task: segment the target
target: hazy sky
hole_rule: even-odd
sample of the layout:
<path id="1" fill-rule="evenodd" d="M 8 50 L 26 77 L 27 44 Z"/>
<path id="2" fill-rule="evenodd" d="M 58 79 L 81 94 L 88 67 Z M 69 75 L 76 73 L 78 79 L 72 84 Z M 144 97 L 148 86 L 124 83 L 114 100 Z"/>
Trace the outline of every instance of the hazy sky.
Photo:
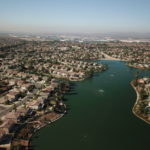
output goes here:
<path id="1" fill-rule="evenodd" d="M 150 32 L 150 0 L 0 0 L 0 31 L 8 31 L 15 32 L 13 31 L 23 32 L 21 31 L 28 32 L 76 32 L 97 33 L 106 32 Z"/>

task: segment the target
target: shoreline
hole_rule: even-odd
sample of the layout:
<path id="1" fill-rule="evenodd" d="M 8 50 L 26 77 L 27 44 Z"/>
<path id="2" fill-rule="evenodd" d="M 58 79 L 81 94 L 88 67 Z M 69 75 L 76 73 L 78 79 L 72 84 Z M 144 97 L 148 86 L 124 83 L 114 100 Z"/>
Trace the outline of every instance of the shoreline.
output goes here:
<path id="1" fill-rule="evenodd" d="M 101 52 L 102 54 L 102 56 L 103 54 L 105 58 L 100 59 L 103 60 L 112 60 L 121 61 L 121 59 L 112 57 L 113 56 L 110 56 L 103 52 Z"/>
<path id="2" fill-rule="evenodd" d="M 62 116 L 63 118 L 65 114 L 60 114 L 58 118 L 55 119 L 40 127 L 34 130 L 34 132 L 33 132 L 31 137 L 30 137 L 28 145 L 28 149 L 33 146 L 31 145 L 32 139 L 34 135 L 35 134 L 43 128 L 44 128 L 51 124 L 52 123 L 53 123 L 58 120 L 62 118 Z"/>
<path id="3" fill-rule="evenodd" d="M 66 113 L 60 114 L 58 114 L 60 115 L 53 120 L 50 120 L 50 121 L 42 125 L 37 128 L 34 129 L 34 132 L 31 133 L 31 137 L 28 139 L 29 143 L 28 141 L 28 146 L 25 148 L 30 149 L 28 148 L 32 147 L 31 142 L 33 135 L 37 132 L 42 128 L 43 128 L 52 123 L 62 118 L 65 114 Z M 145 119 L 135 113 L 137 112 L 134 111 L 134 107 L 135 109 L 137 102 L 138 104 L 139 98 L 138 93 L 136 89 L 132 83 L 131 81 L 132 88 L 133 87 L 134 88 L 137 94 L 137 98 L 135 103 L 132 109 L 133 114 L 147 123 L 150 124 L 150 122 L 149 122 Z M 125 61 L 120 59 L 114 58 L 106 58 L 104 59 L 100 59 L 103 60 L 110 60 L 121 61 Z M 43 117 L 47 114 L 44 114 L 40 117 Z M 38 121 L 38 119 L 37 119 L 32 122 L 34 122 Z M 26 123 L 29 124 L 31 123 Z M 84 78 L 83 80 L 85 80 Z M 12 141 L 13 143 L 13 140 Z"/>
<path id="4" fill-rule="evenodd" d="M 129 64 L 128 65 L 128 66 L 134 68 L 144 70 L 149 70 L 150 68 L 146 68 L 142 67 Z"/>
<path id="5" fill-rule="evenodd" d="M 109 60 L 107 61 L 111 60 L 118 61 L 123 61 L 121 59 L 113 58 L 103 58 L 99 60 Z"/>
<path id="6" fill-rule="evenodd" d="M 27 149 L 31 149 L 29 148 L 33 146 L 31 144 L 33 136 L 33 135 L 41 129 L 47 126 L 48 125 L 49 125 L 54 122 L 60 119 L 65 116 L 66 110 L 64 113 L 60 114 L 56 114 L 58 115 L 59 115 L 59 116 L 55 118 L 55 119 L 40 127 L 34 130 L 34 133 L 33 131 L 31 138 L 30 136 L 29 142 L 27 148 Z M 80 80 L 77 80 L 76 82 L 84 80 L 90 77 L 87 77 Z M 104 69 L 97 72 L 100 72 L 106 71 L 106 68 L 102 68 Z M 93 74 L 96 73 L 95 71 Z M 66 107 L 66 106 L 64 103 L 65 107 Z M 41 116 L 44 117 L 44 115 Z M 34 121 L 36 121 L 35 119 Z M 71 81 L 71 80 L 70 79 L 70 81 Z M 52 111 L 52 113 L 53 113 L 53 112 Z"/>
<path id="7" fill-rule="evenodd" d="M 106 57 L 99 60 L 110 60 L 119 61 L 128 62 L 128 61 L 123 59 L 115 58 L 106 54 L 102 52 L 102 54 Z M 149 70 L 150 68 L 141 67 L 141 66 L 132 65 L 128 63 L 127 65 L 130 67 L 143 70 Z"/>
<path id="8" fill-rule="evenodd" d="M 150 122 L 145 119 L 137 114 L 134 110 L 136 106 L 139 101 L 139 94 L 136 88 L 133 83 L 133 81 L 131 81 L 131 85 L 135 91 L 136 93 L 137 99 L 136 97 L 136 102 L 135 102 L 133 107 L 132 110 L 133 114 L 138 118 L 142 120 L 148 124 L 150 125 Z"/>
<path id="9" fill-rule="evenodd" d="M 17 142 L 17 146 L 19 142 L 26 150 L 33 149 L 35 148 L 32 148 L 32 139 L 35 133 L 36 133 L 42 129 L 43 128 L 44 128 L 52 123 L 53 123 L 58 120 L 62 118 L 63 116 L 64 118 L 65 113 L 63 113 L 59 114 L 54 112 L 50 112 L 46 114 L 44 114 L 38 118 L 30 122 L 29 122 L 23 127 L 19 130 L 17 135 L 16 134 L 16 138 L 12 139 L 11 144 L 11 149 L 14 145 L 15 147 Z M 26 133 L 27 135 L 28 133 L 28 137 L 25 138 L 27 139 L 21 139 L 18 137 L 19 133 L 21 135 L 24 131 L 25 129 Z"/>
<path id="10" fill-rule="evenodd" d="M 44 113 L 31 121 L 27 122 L 23 124 L 22 125 L 20 129 L 15 133 L 15 135 L 11 141 L 11 145 L 10 147 L 12 148 L 18 146 L 23 146 L 25 149 L 30 150 L 28 149 L 32 148 L 32 141 L 31 143 L 34 134 L 40 130 L 40 129 L 45 127 L 50 124 L 60 119 L 65 115 L 66 111 L 65 109 L 65 111 L 61 113 L 57 112 L 50 112 Z M 106 70 L 103 66 L 103 69 L 98 71 L 98 72 L 102 72 Z M 90 77 L 86 77 L 81 80 L 84 80 Z M 66 109 L 66 106 L 64 103 L 65 107 Z M 51 115 L 52 113 L 53 115 L 53 116 Z M 26 138 L 21 138 L 24 137 Z M 95 72 L 97 72 L 96 70 Z"/>

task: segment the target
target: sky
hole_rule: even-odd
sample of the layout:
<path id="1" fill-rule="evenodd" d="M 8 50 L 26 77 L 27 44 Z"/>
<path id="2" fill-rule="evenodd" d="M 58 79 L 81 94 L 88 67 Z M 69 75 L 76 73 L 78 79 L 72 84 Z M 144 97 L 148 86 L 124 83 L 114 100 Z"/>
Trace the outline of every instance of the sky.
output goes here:
<path id="1" fill-rule="evenodd" d="M 0 32 L 25 32 L 36 33 L 62 33 L 60 32 L 69 33 L 98 33 L 121 32 L 136 32 L 145 33 L 150 32 L 150 0 L 0 0 Z"/>

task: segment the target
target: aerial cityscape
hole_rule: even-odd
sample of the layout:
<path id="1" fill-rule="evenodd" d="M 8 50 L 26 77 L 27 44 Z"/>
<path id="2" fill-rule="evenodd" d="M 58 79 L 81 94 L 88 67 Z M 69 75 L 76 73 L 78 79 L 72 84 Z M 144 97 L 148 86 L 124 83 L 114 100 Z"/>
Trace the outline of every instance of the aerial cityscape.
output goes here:
<path id="1" fill-rule="evenodd" d="M 149 0 L 124 1 L 120 0 L 81 0 L 66 0 L 58 1 L 46 0 L 42 1 L 38 0 L 23 1 L 13 0 L 0 1 L 0 16 L 1 20 L 0 29 L 0 150 L 71 150 L 134 150 L 147 150 L 149 147 L 149 139 L 147 135 L 150 130 L 150 17 Z"/>

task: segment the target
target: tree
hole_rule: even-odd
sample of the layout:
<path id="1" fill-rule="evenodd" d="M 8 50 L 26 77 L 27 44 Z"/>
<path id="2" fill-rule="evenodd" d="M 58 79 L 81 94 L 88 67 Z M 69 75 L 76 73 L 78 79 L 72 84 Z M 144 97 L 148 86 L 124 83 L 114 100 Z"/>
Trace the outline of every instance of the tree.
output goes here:
<path id="1" fill-rule="evenodd" d="M 13 111 L 14 109 L 16 113 L 17 109 L 16 104 L 13 104 Z"/>

